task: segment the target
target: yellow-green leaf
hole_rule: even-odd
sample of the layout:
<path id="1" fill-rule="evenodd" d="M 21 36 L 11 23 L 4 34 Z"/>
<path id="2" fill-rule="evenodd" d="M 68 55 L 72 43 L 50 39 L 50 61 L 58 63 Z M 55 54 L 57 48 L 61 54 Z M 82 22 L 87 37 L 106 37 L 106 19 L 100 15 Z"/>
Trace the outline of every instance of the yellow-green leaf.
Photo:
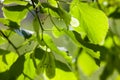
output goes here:
<path id="1" fill-rule="evenodd" d="M 78 19 L 80 24 L 81 25 L 77 27 L 80 27 L 84 30 L 88 37 L 91 42 L 97 44 L 101 44 L 103 43 L 108 30 L 108 20 L 106 15 L 101 11 L 92 7 L 85 3 L 74 3 L 74 1 L 72 6 L 71 4 L 71 12 L 72 16 Z M 78 31 L 77 29 L 76 31 Z"/>

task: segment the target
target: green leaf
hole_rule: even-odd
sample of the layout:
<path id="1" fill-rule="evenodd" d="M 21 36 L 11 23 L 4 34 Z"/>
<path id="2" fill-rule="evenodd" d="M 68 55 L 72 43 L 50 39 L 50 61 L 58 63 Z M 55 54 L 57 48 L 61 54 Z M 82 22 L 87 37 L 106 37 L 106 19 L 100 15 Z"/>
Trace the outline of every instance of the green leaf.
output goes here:
<path id="1" fill-rule="evenodd" d="M 43 34 L 43 39 L 46 44 L 51 50 L 57 54 L 58 54 L 63 57 L 69 62 L 71 62 L 71 60 L 70 56 L 67 56 L 67 53 L 59 50 L 49 35 L 45 34 Z"/>
<path id="2" fill-rule="evenodd" d="M 48 54 L 49 53 L 45 53 L 42 58 L 41 60 L 37 66 L 36 73 L 39 75 L 44 73 L 44 70 L 48 64 L 49 59 Z"/>
<path id="3" fill-rule="evenodd" d="M 33 32 L 25 29 L 19 28 L 20 29 L 15 29 L 14 31 L 25 38 L 25 39 L 29 39 L 32 35 Z"/>
<path id="4" fill-rule="evenodd" d="M 54 55 L 52 53 L 48 53 L 48 60 L 49 58 L 48 64 L 46 68 L 46 74 L 48 78 L 53 78 L 55 75 L 55 62 Z"/>
<path id="5" fill-rule="evenodd" d="M 33 20 L 33 27 L 36 34 L 36 37 L 39 44 L 43 44 L 41 39 L 40 38 L 39 32 L 40 28 L 40 25 L 37 17 L 36 16 Z"/>
<path id="6" fill-rule="evenodd" d="M 66 72 L 62 70 L 57 68 L 56 71 L 56 76 L 51 80 L 78 80 L 73 72 Z"/>
<path id="7" fill-rule="evenodd" d="M 69 26 L 71 18 L 71 15 L 65 10 L 60 6 L 58 8 L 51 5 L 47 3 L 42 3 L 42 6 L 46 8 L 49 8 L 58 14 L 60 17 L 61 18 L 63 19 L 67 27 Z"/>
<path id="8" fill-rule="evenodd" d="M 27 11 L 26 6 L 16 5 L 14 6 L 6 6 L 2 8 L 3 12 L 5 18 L 10 20 L 14 22 L 17 22 L 19 25 L 22 19 L 23 20 L 26 16 L 28 12 L 28 9 Z M 28 5 L 27 7 L 29 7 Z"/>
<path id="9" fill-rule="evenodd" d="M 0 73 L 3 72 L 7 71 L 7 69 L 8 71 L 10 67 L 13 63 L 14 62 L 15 62 L 17 58 L 17 54 L 13 53 L 8 53 L 10 54 L 0 55 L 0 65 L 1 63 L 0 69 Z M 4 61 L 3 57 L 4 58 L 5 55 L 5 61 Z M 5 53 L 6 53 L 6 52 L 5 51 Z M 7 76 L 8 76 L 8 75 L 7 74 Z"/>
<path id="10" fill-rule="evenodd" d="M 61 69 L 62 70 L 63 70 L 67 72 L 71 72 L 70 66 L 69 68 L 68 65 L 58 60 L 55 60 L 55 63 L 56 67 Z"/>
<path id="11" fill-rule="evenodd" d="M 70 37 L 73 42 L 78 46 L 80 47 L 81 44 L 78 42 L 73 32 L 72 31 L 68 31 L 64 29 L 63 31 L 66 35 Z"/>
<path id="12" fill-rule="evenodd" d="M 8 64 L 6 58 L 6 54 L 9 54 L 11 52 L 6 50 L 0 49 L 0 55 L 2 55 L 2 61 L 6 64 Z"/>
<path id="13" fill-rule="evenodd" d="M 25 54 L 25 58 L 24 67 L 24 72 L 23 76 L 24 74 L 23 80 L 25 77 L 29 79 L 27 80 L 33 80 L 36 74 L 35 73 L 35 67 L 33 62 L 31 58 L 31 56 L 28 52 L 28 54 Z M 22 80 L 22 79 L 20 79 L 18 80 Z"/>
<path id="14" fill-rule="evenodd" d="M 104 69 L 104 70 L 100 77 L 100 80 L 106 80 L 108 76 L 109 76 L 113 73 L 114 69 L 113 64 L 110 62 L 108 62 Z"/>
<path id="15" fill-rule="evenodd" d="M 16 80 L 19 75 L 22 74 L 24 67 L 25 58 L 24 55 L 22 55 L 19 57 L 18 58 L 14 64 L 13 62 L 13 64 L 10 68 L 9 72 L 10 76 L 10 80 Z"/>
<path id="16" fill-rule="evenodd" d="M 34 30 L 38 35 L 40 27 L 39 25 L 39 22 L 36 16 L 33 20 L 33 26 Z"/>
<path id="17" fill-rule="evenodd" d="M 104 60 L 105 55 L 109 52 L 109 50 L 103 46 L 101 46 L 94 44 L 86 42 L 83 40 L 82 40 L 81 36 L 78 32 L 74 31 L 73 30 L 74 36 L 79 43 L 80 45 L 81 43 L 82 47 L 85 47 L 90 49 L 94 51 L 95 52 L 100 51 L 101 52 L 100 55 L 101 53 L 100 59 Z"/>
<path id="18" fill-rule="evenodd" d="M 55 63 L 56 67 L 62 69 L 62 70 L 70 72 L 71 71 L 70 67 L 67 67 L 69 66 L 65 63 L 59 60 L 56 60 L 55 58 Z M 42 60 L 42 58 L 46 52 L 42 49 L 40 48 L 36 48 L 34 52 L 35 58 L 40 59 L 38 60 Z"/>
<path id="19" fill-rule="evenodd" d="M 60 7 L 58 7 L 57 12 L 59 15 L 64 21 L 65 22 L 67 27 L 69 26 L 71 18 L 71 15 L 66 11 L 62 8 Z"/>
<path id="20" fill-rule="evenodd" d="M 0 23 L 2 23 L 2 24 L 11 28 L 15 28 L 16 29 L 20 27 L 19 24 L 18 24 L 15 22 L 8 19 L 0 18 Z"/>
<path id="21" fill-rule="evenodd" d="M 63 32 L 58 30 L 57 28 L 53 26 L 52 30 L 52 34 L 55 35 L 53 36 L 57 38 L 63 35 L 64 33 Z"/>
<path id="22" fill-rule="evenodd" d="M 5 55 L 11 52 L 0 48 L 0 55 Z"/>
<path id="23" fill-rule="evenodd" d="M 8 71 L 6 71 L 1 73 L 0 74 L 0 79 L 3 80 L 9 80 L 9 76 L 7 75 L 9 75 Z"/>
<path id="24" fill-rule="evenodd" d="M 41 60 L 46 52 L 42 49 L 40 48 L 35 48 L 34 52 L 35 58 L 40 59 Z"/>
<path id="25" fill-rule="evenodd" d="M 79 2 L 77 3 L 73 2 L 71 6 L 71 12 L 72 16 L 78 19 L 80 24 L 79 28 L 80 26 L 83 30 L 84 28 L 84 30 L 88 37 L 91 42 L 95 44 L 101 44 L 103 43 L 108 30 L 108 20 L 105 14 L 101 11 L 97 9 L 90 7 L 88 4 L 84 3 L 79 3 Z"/>
<path id="26" fill-rule="evenodd" d="M 7 5 L 14 4 L 26 6 L 26 5 L 29 3 L 24 1 L 18 0 L 4 0 L 3 4 Z"/>

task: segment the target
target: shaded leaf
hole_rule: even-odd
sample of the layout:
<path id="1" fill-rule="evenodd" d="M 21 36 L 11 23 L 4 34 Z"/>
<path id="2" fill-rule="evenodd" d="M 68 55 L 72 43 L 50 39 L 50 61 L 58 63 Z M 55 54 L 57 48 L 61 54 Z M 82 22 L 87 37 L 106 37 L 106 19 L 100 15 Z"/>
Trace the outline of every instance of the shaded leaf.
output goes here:
<path id="1" fill-rule="evenodd" d="M 2 24 L 11 28 L 15 28 L 16 29 L 20 27 L 19 24 L 18 24 L 15 22 L 8 19 L 0 18 L 0 23 L 2 23 Z"/>
<path id="2" fill-rule="evenodd" d="M 66 24 L 67 28 L 69 26 L 71 18 L 71 15 L 65 10 L 60 6 L 58 6 L 58 8 L 51 5 L 47 3 L 42 3 L 42 6 L 46 8 L 49 8 L 55 12 L 63 19 Z"/>
<path id="3" fill-rule="evenodd" d="M 41 60 L 45 53 L 46 53 L 43 49 L 39 48 L 36 48 L 34 52 L 35 58 L 40 59 Z"/>
<path id="4" fill-rule="evenodd" d="M 46 69 L 46 74 L 48 78 L 53 78 L 55 75 L 55 59 L 53 54 L 52 53 L 48 53 L 48 57 L 49 59 Z"/>
<path id="5" fill-rule="evenodd" d="M 114 19 L 119 19 L 120 17 L 120 10 L 118 6 L 115 11 L 113 13 L 109 14 L 109 17 L 116 18 Z"/>
<path id="6" fill-rule="evenodd" d="M 33 20 L 33 26 L 34 30 L 38 35 L 40 27 L 39 25 L 39 22 L 36 16 Z"/>
<path id="7" fill-rule="evenodd" d="M 11 52 L 3 49 L 0 49 L 0 55 L 5 55 L 9 53 Z"/>
<path id="8" fill-rule="evenodd" d="M 38 65 L 37 66 L 36 72 L 38 75 L 43 74 L 45 69 L 48 64 L 49 59 L 48 54 L 49 53 L 45 53 L 42 58 Z"/>
<path id="9" fill-rule="evenodd" d="M 82 39 L 80 34 L 78 32 L 74 31 L 73 32 L 77 41 L 85 47 L 86 47 L 95 51 L 95 52 L 100 51 L 102 53 L 106 53 L 108 50 L 103 46 L 96 45 L 91 43 L 86 42 Z"/>
<path id="10" fill-rule="evenodd" d="M 32 36 L 33 32 L 28 30 L 19 28 L 20 29 L 15 29 L 14 31 L 25 38 L 26 39 L 28 39 Z"/>
<path id="11" fill-rule="evenodd" d="M 71 62 L 71 57 L 67 55 L 67 53 L 59 50 L 56 45 L 53 41 L 51 37 L 48 35 L 47 34 L 43 34 L 43 38 L 45 43 L 51 50 L 57 54 L 58 54 L 63 57 L 69 62 Z"/>
<path id="12" fill-rule="evenodd" d="M 10 78 L 9 73 L 8 71 L 7 71 L 0 73 L 0 80 L 9 80 L 9 76 Z"/>
<path id="13" fill-rule="evenodd" d="M 70 66 L 69 68 L 68 65 L 58 60 L 55 60 L 55 63 L 56 67 L 68 72 L 71 72 Z"/>
<path id="14" fill-rule="evenodd" d="M 23 72 L 25 59 L 24 55 L 22 55 L 19 57 L 18 58 L 15 62 L 14 64 L 13 62 L 13 64 L 10 68 L 9 72 L 10 78 L 9 80 L 16 80 L 19 75 Z"/>
<path id="15" fill-rule="evenodd" d="M 6 58 L 6 55 L 3 55 L 2 57 L 2 61 L 6 64 L 8 65 Z"/>
<path id="16" fill-rule="evenodd" d="M 106 80 L 108 76 L 112 74 L 114 70 L 113 65 L 111 62 L 109 65 L 108 63 L 105 67 L 103 72 L 100 77 L 100 80 Z"/>

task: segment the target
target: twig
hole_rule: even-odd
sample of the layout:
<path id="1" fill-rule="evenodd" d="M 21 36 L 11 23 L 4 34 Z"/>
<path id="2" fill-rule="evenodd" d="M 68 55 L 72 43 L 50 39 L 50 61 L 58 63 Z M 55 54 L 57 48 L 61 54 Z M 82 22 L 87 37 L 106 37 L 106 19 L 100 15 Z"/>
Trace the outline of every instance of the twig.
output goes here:
<path id="1" fill-rule="evenodd" d="M 35 17 L 34 13 L 26 6 L 27 9 L 32 15 L 33 16 Z"/>
<path id="2" fill-rule="evenodd" d="M 49 11 L 49 8 L 48 10 L 50 18 L 51 21 L 58 31 L 60 31 L 60 30 L 54 22 Z"/>
<path id="3" fill-rule="evenodd" d="M 16 53 L 20 56 L 20 54 L 18 50 L 17 49 L 17 48 L 9 39 L 2 31 L 1 29 L 0 31 L 1 35 L 7 40 L 9 44 L 11 44 L 14 49 L 15 49 Z"/>
<path id="4" fill-rule="evenodd" d="M 103 11 L 102 6 L 101 8 L 100 4 L 98 0 L 96 0 L 97 5 L 99 9 Z"/>
<path id="5" fill-rule="evenodd" d="M 34 80 L 33 79 L 23 72 L 22 74 L 30 80 Z"/>
<path id="6" fill-rule="evenodd" d="M 79 72 L 78 64 L 78 60 L 79 56 L 83 50 L 83 48 L 80 48 L 78 51 L 78 53 L 76 57 L 75 58 L 74 67 L 76 74 L 76 75 L 78 79 L 79 80 L 80 80 L 80 76 L 77 75 L 81 74 Z"/>
<path id="7" fill-rule="evenodd" d="M 38 7 L 37 9 L 34 3 L 34 0 L 31 0 L 33 7 L 35 10 L 36 16 L 38 20 L 42 33 L 42 40 L 43 38 L 43 32 L 44 30 L 40 19 L 39 18 L 38 11 Z"/>

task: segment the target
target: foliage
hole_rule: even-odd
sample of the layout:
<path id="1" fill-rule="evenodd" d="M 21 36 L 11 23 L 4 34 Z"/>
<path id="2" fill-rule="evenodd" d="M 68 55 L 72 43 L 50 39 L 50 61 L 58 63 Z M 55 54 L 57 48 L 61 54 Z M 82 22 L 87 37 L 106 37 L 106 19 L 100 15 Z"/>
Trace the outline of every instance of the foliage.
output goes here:
<path id="1" fill-rule="evenodd" d="M 0 70 L 0 80 L 120 80 L 119 72 L 120 74 L 120 63 L 119 65 L 120 57 L 120 45 L 119 20 L 120 16 L 119 7 L 120 0 L 5 0 L 1 1 L 0 0 L 0 4 L 2 15 L 0 19 L 0 65 L 1 63 Z"/>

